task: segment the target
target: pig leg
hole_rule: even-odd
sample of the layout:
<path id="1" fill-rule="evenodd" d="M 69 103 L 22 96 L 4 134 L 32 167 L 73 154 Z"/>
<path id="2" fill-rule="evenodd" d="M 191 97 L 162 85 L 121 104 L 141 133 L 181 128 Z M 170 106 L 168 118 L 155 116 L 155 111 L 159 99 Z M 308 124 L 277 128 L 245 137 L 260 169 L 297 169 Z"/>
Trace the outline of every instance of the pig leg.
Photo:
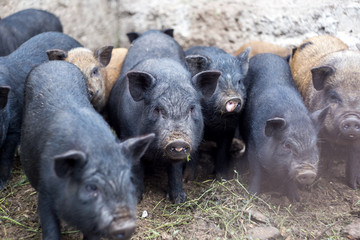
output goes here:
<path id="1" fill-rule="evenodd" d="M 250 169 L 250 174 L 249 189 L 249 193 L 253 195 L 259 194 L 261 190 L 262 172 L 262 170 L 258 159 L 251 157 L 251 154 L 249 154 L 249 158 L 248 158 Z"/>
<path id="2" fill-rule="evenodd" d="M 228 178 L 230 162 L 230 149 L 234 135 L 234 132 L 227 131 L 224 135 L 226 135 L 225 136 L 217 141 L 217 150 L 215 162 L 216 179 L 219 180 Z"/>
<path id="3" fill-rule="evenodd" d="M 11 133 L 9 134 L 8 134 L 5 140 L 3 147 L 1 148 L 0 165 L 0 190 L 3 188 L 10 177 L 11 170 L 13 166 L 15 152 L 19 142 L 20 137 L 18 133 Z"/>
<path id="4" fill-rule="evenodd" d="M 298 188 L 296 182 L 294 180 L 290 179 L 285 185 L 285 194 L 288 198 L 290 202 L 294 203 L 299 201 L 300 199 L 298 192 Z"/>
<path id="5" fill-rule="evenodd" d="M 38 197 L 38 210 L 42 227 L 42 233 L 43 239 L 47 239 L 60 240 L 61 238 L 60 223 L 58 218 L 54 210 L 51 206 L 52 205 L 52 201 L 48 195 L 43 193 L 39 192 Z"/>
<path id="6" fill-rule="evenodd" d="M 186 195 L 183 189 L 182 180 L 182 176 L 183 162 L 179 162 L 175 163 L 170 163 L 168 166 L 168 196 L 173 203 L 178 204 L 186 201 Z"/>
<path id="7" fill-rule="evenodd" d="M 138 163 L 133 165 L 132 167 L 132 171 L 133 177 L 131 178 L 134 184 L 136 191 L 136 195 L 138 203 L 139 202 L 141 201 L 144 195 L 144 188 L 145 190 L 144 183 L 144 167 L 142 162 L 141 161 Z"/>
<path id="8" fill-rule="evenodd" d="M 350 153 L 347 159 L 346 166 L 346 179 L 348 186 L 352 188 L 352 189 L 356 189 L 357 187 L 357 183 L 359 183 L 360 179 L 360 150 L 359 150 L 355 148 L 351 148 L 353 149 L 349 149 Z"/>

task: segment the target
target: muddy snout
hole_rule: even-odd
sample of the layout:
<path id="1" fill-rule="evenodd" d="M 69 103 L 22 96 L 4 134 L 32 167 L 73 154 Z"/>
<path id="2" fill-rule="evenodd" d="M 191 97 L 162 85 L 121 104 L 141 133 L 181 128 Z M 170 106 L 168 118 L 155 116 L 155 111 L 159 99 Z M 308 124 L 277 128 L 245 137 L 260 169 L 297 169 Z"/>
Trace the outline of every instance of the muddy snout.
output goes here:
<path id="1" fill-rule="evenodd" d="M 174 160 L 184 160 L 190 153 L 190 146 L 186 141 L 182 140 L 175 140 L 166 145 L 165 150 L 166 148 L 166 153 L 168 156 L 170 158 Z"/>
<path id="2" fill-rule="evenodd" d="M 225 103 L 225 110 L 227 111 L 224 111 L 228 113 L 235 112 L 239 112 L 241 110 L 242 106 L 242 102 L 241 98 L 235 97 L 233 98 L 228 99 Z"/>
<path id="3" fill-rule="evenodd" d="M 360 136 L 360 119 L 358 115 L 352 114 L 348 114 L 350 115 L 346 115 L 340 123 L 340 131 L 343 136 L 350 140 L 355 140 L 359 138 Z"/>
<path id="4" fill-rule="evenodd" d="M 311 169 L 303 169 L 297 172 L 296 179 L 299 184 L 304 185 L 309 185 L 313 183 L 315 181 L 316 177 L 316 171 Z"/>
<path id="5" fill-rule="evenodd" d="M 110 227 L 109 238 L 112 239 L 121 240 L 125 240 L 130 239 L 130 238 L 135 231 L 136 226 L 135 221 L 134 219 L 133 221 L 129 221 L 121 223 L 121 224 L 114 222 L 112 223 Z"/>

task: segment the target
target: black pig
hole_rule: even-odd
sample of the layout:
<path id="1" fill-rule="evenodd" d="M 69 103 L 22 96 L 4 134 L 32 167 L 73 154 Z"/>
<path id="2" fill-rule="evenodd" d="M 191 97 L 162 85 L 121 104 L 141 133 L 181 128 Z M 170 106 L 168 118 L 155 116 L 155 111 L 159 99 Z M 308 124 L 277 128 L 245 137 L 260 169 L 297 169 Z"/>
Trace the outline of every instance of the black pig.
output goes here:
<path id="1" fill-rule="evenodd" d="M 50 49 L 57 48 L 70 50 L 70 49 L 82 46 L 76 40 L 62 33 L 56 32 L 46 32 L 33 37 L 23 44 L 15 51 L 9 55 L 4 57 L 0 57 L 0 143 L 1 150 L 0 157 L 0 189 L 2 189 L 9 178 L 15 151 L 20 139 L 21 118 L 23 103 L 23 93 L 25 78 L 33 67 L 48 60 L 46 51 Z"/>
<path id="2" fill-rule="evenodd" d="M 215 89 L 220 73 L 215 71 L 202 72 L 191 78 L 191 74 L 186 68 L 183 50 L 173 38 L 160 31 L 150 30 L 139 37 L 130 48 L 124 62 L 122 71 L 110 94 L 109 103 L 109 120 L 120 138 L 126 138 L 154 132 L 156 137 L 145 154 L 143 160 L 163 161 L 167 165 L 168 181 L 168 193 L 171 200 L 176 203 L 184 202 L 186 198 L 182 185 L 182 172 L 183 164 L 189 156 L 195 152 L 201 140 L 203 132 L 203 121 L 200 103 L 201 97 L 210 97 Z M 143 163 L 134 167 L 137 183 L 138 199 L 141 199 L 144 190 L 143 175 Z"/>
<path id="3" fill-rule="evenodd" d="M 315 180 L 319 158 L 317 143 L 317 136 L 320 124 L 324 119 L 326 115 L 327 109 L 317 111 L 310 115 L 304 104 L 292 78 L 290 68 L 287 62 L 279 56 L 267 53 L 265 54 L 258 54 L 250 59 L 248 77 L 245 79 L 248 93 L 247 101 L 243 113 L 242 130 L 247 148 L 247 158 L 249 162 L 250 170 L 250 179 L 249 190 L 251 194 L 261 193 L 261 183 L 265 181 L 275 184 L 281 182 L 285 187 L 285 193 L 289 200 L 294 202 L 299 200 L 298 191 L 298 185 L 306 185 L 310 184 Z"/>
<path id="4" fill-rule="evenodd" d="M 207 140 L 215 141 L 217 145 L 217 150 L 215 160 L 215 173 L 217 179 L 225 178 L 229 178 L 230 158 L 230 149 L 240 117 L 240 113 L 244 106 L 246 95 L 246 90 L 244 84 L 244 80 L 248 71 L 249 55 L 250 49 L 247 49 L 235 57 L 216 47 L 204 47 L 196 46 L 185 51 L 186 59 L 190 70 L 193 75 L 205 70 L 217 70 L 222 73 L 215 91 L 211 98 L 202 101 L 202 110 L 204 117 L 205 128 L 204 133 L 204 139 Z M 192 172 L 194 164 L 190 164 L 190 170 L 186 172 Z M 191 180 L 194 173 L 188 173 Z"/>
<path id="5" fill-rule="evenodd" d="M 132 161 L 138 161 L 153 138 L 155 134 L 130 139 L 122 143 L 118 141 L 105 121 L 94 109 L 91 104 L 86 80 L 80 70 L 72 64 L 62 61 L 52 61 L 40 65 L 30 72 L 25 85 L 25 98 L 21 139 L 22 144 L 20 158 L 25 172 L 31 184 L 38 192 L 38 209 L 42 226 L 43 239 L 60 239 L 60 231 L 59 220 L 63 220 L 81 230 L 84 235 L 84 239 L 100 239 L 100 237 L 108 237 L 112 239 L 129 239 L 135 228 L 136 215 L 135 210 L 136 202 L 135 191 L 131 178 L 131 169 Z"/>
<path id="6" fill-rule="evenodd" d="M 32 37 L 40 33 L 44 32 L 53 31 L 62 32 L 62 26 L 60 20 L 56 16 L 49 12 L 41 10 L 35 9 L 27 9 L 15 13 L 0 20 L 0 56 L 5 56 L 9 54 L 15 50 L 23 43 Z"/>

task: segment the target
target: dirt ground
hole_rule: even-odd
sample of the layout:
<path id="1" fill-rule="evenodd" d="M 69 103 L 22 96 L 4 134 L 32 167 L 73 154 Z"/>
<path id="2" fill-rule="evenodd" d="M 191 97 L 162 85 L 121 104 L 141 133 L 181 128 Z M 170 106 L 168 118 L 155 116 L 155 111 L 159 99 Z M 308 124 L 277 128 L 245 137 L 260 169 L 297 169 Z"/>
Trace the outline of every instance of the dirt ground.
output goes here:
<path id="1" fill-rule="evenodd" d="M 301 201 L 292 205 L 284 196 L 276 192 L 263 194 L 254 198 L 247 193 L 247 170 L 237 168 L 239 172 L 244 171 L 236 179 L 224 182 L 214 181 L 211 172 L 211 156 L 213 156 L 213 148 L 207 145 L 201 149 L 201 160 L 197 180 L 183 184 L 188 197 L 187 201 L 179 205 L 172 204 L 165 198 L 166 180 L 161 172 L 146 178 L 146 193 L 144 198 L 137 208 L 138 216 L 138 227 L 132 239 L 257 239 L 251 233 L 265 231 L 259 239 L 268 239 L 266 235 L 269 227 L 275 228 L 279 233 L 270 239 L 354 239 L 346 230 L 346 226 L 360 218 L 360 194 L 358 190 L 352 190 L 345 184 L 344 171 L 344 162 L 335 160 L 330 169 L 320 171 L 319 178 L 310 188 L 300 191 Z M 17 161 L 11 181 L 5 189 L 0 192 L 0 239 L 41 239 L 41 229 L 37 212 L 37 194 L 26 179 L 21 169 L 19 161 Z M 64 224 L 63 231 L 63 239 L 80 239 L 82 234 Z M 142 217 L 145 210 L 148 216 Z"/>

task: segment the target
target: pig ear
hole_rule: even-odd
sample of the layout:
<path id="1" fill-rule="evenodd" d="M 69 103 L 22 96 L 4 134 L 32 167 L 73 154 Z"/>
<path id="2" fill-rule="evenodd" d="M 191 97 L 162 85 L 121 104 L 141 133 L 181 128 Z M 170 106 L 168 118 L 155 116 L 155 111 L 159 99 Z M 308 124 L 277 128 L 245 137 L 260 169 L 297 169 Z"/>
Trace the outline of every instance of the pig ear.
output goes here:
<path id="1" fill-rule="evenodd" d="M 194 75 L 198 73 L 207 69 L 208 69 L 209 65 L 210 65 L 210 61 L 207 57 L 199 55 L 189 55 L 185 57 L 187 67 L 193 76 Z"/>
<path id="2" fill-rule="evenodd" d="M 330 108 L 330 106 L 328 106 L 324 108 L 316 111 L 311 114 L 311 118 L 314 125 L 317 130 L 319 130 L 321 126 L 324 122 L 327 114 Z"/>
<path id="3" fill-rule="evenodd" d="M 323 89 L 325 85 L 325 83 L 328 78 L 329 77 L 334 74 L 335 70 L 332 66 L 327 65 L 323 65 L 323 66 L 316 67 L 311 69 L 313 85 L 316 90 L 319 91 Z"/>
<path id="4" fill-rule="evenodd" d="M 148 147 L 155 137 L 155 133 L 152 133 L 147 135 L 138 137 L 131 138 L 121 143 L 123 146 L 123 151 L 125 155 L 131 159 L 132 159 L 133 163 L 137 163 L 143 155 L 147 149 Z"/>
<path id="5" fill-rule="evenodd" d="M 54 165 L 56 175 L 60 178 L 64 178 L 70 176 L 80 176 L 79 172 L 80 172 L 87 162 L 86 156 L 84 152 L 75 150 L 71 150 L 59 155 L 54 156 L 55 167 Z"/>
<path id="6" fill-rule="evenodd" d="M 51 49 L 46 51 L 49 60 L 65 60 L 67 57 L 68 56 L 67 51 L 59 49 Z"/>
<path id="7" fill-rule="evenodd" d="M 219 77 L 221 76 L 221 72 L 219 71 L 207 70 L 209 71 L 204 71 L 197 74 L 192 78 L 192 81 L 196 88 L 200 90 L 205 99 L 210 98 L 213 94 L 216 89 L 218 82 Z"/>
<path id="8" fill-rule="evenodd" d="M 173 37 L 174 29 L 170 28 L 168 29 L 163 30 L 163 34 L 164 33 L 173 38 L 174 36 Z"/>
<path id="9" fill-rule="evenodd" d="M 291 56 L 294 56 L 298 48 L 299 47 L 294 47 L 292 50 Z"/>
<path id="10" fill-rule="evenodd" d="M 240 65 L 242 73 L 245 75 L 246 75 L 248 70 L 249 64 L 249 56 L 251 49 L 249 46 L 248 48 L 247 48 L 237 56 L 238 60 L 240 61 L 241 65 Z"/>
<path id="11" fill-rule="evenodd" d="M 135 101 L 139 101 L 144 99 L 146 91 L 154 84 L 155 80 L 155 78 L 150 74 L 145 72 L 135 71 L 130 71 L 126 74 L 129 82 L 129 90 L 132 97 Z"/>
<path id="12" fill-rule="evenodd" d="M 126 34 L 130 43 L 131 43 L 135 40 L 140 36 L 140 34 L 136 32 L 130 32 Z"/>
<path id="13" fill-rule="evenodd" d="M 0 86 L 0 110 L 6 107 L 8 100 L 8 95 L 11 88 L 8 86 Z"/>
<path id="14" fill-rule="evenodd" d="M 113 46 L 105 46 L 96 50 L 94 55 L 96 59 L 100 62 L 103 67 L 104 65 L 104 67 L 108 65 L 111 59 L 112 54 Z"/>
<path id="15" fill-rule="evenodd" d="M 265 135 L 268 137 L 274 136 L 275 133 L 284 129 L 286 125 L 286 121 L 284 118 L 276 117 L 274 118 L 269 119 L 266 121 L 265 130 Z"/>

